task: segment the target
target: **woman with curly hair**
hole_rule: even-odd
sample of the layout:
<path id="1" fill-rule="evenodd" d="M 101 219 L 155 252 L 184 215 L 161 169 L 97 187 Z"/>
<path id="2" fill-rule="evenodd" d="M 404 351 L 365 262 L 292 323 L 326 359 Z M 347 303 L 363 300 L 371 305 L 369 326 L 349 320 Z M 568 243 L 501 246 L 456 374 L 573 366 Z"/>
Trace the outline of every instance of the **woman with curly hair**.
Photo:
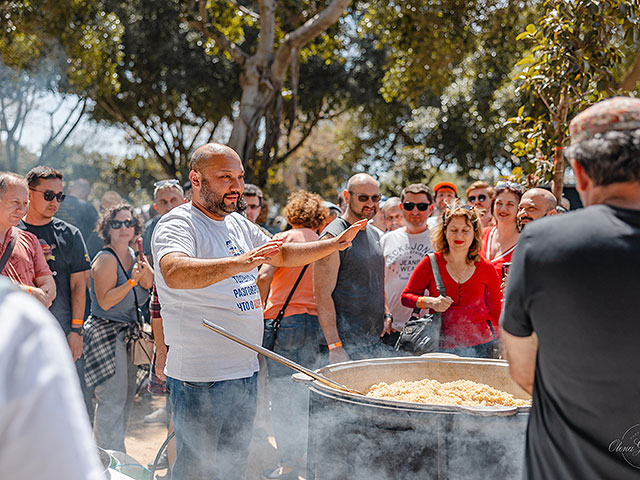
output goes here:
<path id="1" fill-rule="evenodd" d="M 501 304 L 500 278 L 494 267 L 479 254 L 482 244 L 482 229 L 478 211 L 473 207 L 456 204 L 447 207 L 442 216 L 442 222 L 435 227 L 432 236 L 435 255 L 447 296 L 438 295 L 437 289 L 429 258 L 425 257 L 417 266 L 402 294 L 402 303 L 405 307 L 428 309 L 442 313 L 442 325 L 439 350 L 464 356 L 481 357 L 489 357 L 496 345 Z"/>
<path id="2" fill-rule="evenodd" d="M 85 376 L 88 388 L 95 388 L 96 405 L 94 421 L 94 432 L 97 444 L 103 448 L 125 452 L 124 437 L 135 391 L 137 367 L 133 364 L 128 339 L 138 320 L 137 305 L 142 305 L 147 299 L 153 283 L 153 272 L 149 264 L 143 259 L 138 260 L 129 244 L 142 233 L 142 224 L 129 205 L 122 204 L 111 208 L 102 214 L 97 223 L 96 230 L 105 243 L 103 249 L 98 252 L 92 261 L 90 286 L 91 314 L 85 325 L 84 353 L 85 357 Z"/>
<path id="3" fill-rule="evenodd" d="M 289 378 L 293 370 L 267 359 L 269 392 L 271 401 L 271 416 L 278 448 L 280 466 L 273 471 L 265 472 L 266 478 L 297 479 L 306 448 L 308 399 L 305 387 L 291 382 Z M 309 368 L 314 368 L 317 362 L 319 327 L 313 289 L 313 265 L 308 266 L 287 306 L 276 337 L 274 351 Z M 293 229 L 275 235 L 273 239 L 282 239 L 285 243 L 314 241 L 318 239 L 318 230 L 329 213 L 320 196 L 303 190 L 290 194 L 283 214 Z M 280 268 L 265 264 L 260 271 L 258 283 L 263 303 L 268 294 L 264 316 L 266 325 L 272 324 L 304 267 Z"/>

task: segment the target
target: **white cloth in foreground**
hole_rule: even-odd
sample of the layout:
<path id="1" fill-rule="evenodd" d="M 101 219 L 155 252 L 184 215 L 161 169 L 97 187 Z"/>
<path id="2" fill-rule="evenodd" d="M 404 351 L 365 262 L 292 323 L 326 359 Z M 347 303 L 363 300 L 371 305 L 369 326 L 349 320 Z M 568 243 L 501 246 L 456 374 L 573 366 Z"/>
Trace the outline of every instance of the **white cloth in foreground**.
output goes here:
<path id="1" fill-rule="evenodd" d="M 88 420 L 71 354 L 63 333 L 56 321 L 42 305 L 22 292 L 11 292 L 0 301 L 0 477 L 9 479 L 48 480 L 104 480 Z"/>

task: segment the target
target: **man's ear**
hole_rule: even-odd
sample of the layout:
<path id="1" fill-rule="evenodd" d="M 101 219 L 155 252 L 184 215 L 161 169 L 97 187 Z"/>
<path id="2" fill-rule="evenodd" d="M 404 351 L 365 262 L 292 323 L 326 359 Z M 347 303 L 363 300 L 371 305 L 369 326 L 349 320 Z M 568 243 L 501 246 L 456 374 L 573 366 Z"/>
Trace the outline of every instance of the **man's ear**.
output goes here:
<path id="1" fill-rule="evenodd" d="M 572 158 L 569 162 L 574 172 L 576 183 L 576 189 L 579 191 L 584 191 L 593 183 L 592 181 L 584 169 L 578 161 Z"/>
<path id="2" fill-rule="evenodd" d="M 189 178 L 193 187 L 200 187 L 200 177 L 199 179 L 200 174 L 194 170 L 191 170 L 189 174 Z"/>
<path id="3" fill-rule="evenodd" d="M 153 205 L 154 210 L 157 212 L 158 210 L 157 204 L 155 202 Z"/>
<path id="4" fill-rule="evenodd" d="M 547 216 L 552 216 L 557 214 L 557 210 L 554 208 L 550 210 L 544 215 Z"/>

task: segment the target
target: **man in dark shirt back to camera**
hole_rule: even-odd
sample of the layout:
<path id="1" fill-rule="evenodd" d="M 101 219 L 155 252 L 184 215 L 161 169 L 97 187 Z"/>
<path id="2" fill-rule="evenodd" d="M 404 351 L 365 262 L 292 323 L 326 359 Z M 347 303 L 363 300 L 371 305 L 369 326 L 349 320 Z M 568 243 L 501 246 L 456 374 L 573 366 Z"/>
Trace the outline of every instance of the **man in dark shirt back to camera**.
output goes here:
<path id="1" fill-rule="evenodd" d="M 640 382 L 634 369 L 640 362 L 640 297 L 638 293 L 640 265 L 640 99 L 616 97 L 592 106 L 577 116 L 570 124 L 571 146 L 564 151 L 575 172 L 576 185 L 585 208 L 560 217 L 542 218 L 527 225 L 520 237 L 507 283 L 503 316 L 503 338 L 513 378 L 534 397 L 527 434 L 525 462 L 525 479 L 617 479 L 640 478 L 640 411 L 636 403 L 640 395 Z"/>

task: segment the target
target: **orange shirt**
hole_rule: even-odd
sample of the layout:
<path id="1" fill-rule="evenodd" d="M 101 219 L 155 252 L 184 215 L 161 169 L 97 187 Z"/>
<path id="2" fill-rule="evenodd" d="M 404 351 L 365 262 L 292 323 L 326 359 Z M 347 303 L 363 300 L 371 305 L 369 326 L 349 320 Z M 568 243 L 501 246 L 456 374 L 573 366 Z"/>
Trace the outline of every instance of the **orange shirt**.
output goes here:
<path id="1" fill-rule="evenodd" d="M 13 227 L 7 231 L 7 233 L 0 248 L 0 258 L 9 242 L 12 230 L 18 235 L 11 255 L 1 274 L 9 278 L 15 283 L 37 287 L 35 280 L 40 277 L 52 274 L 45 259 L 43 251 L 38 239 L 35 234 Z"/>
<path id="2" fill-rule="evenodd" d="M 273 278 L 269 295 L 265 308 L 264 319 L 274 319 L 283 305 L 303 267 L 281 267 L 276 270 Z M 285 316 L 306 313 L 312 315 L 317 315 L 315 300 L 313 290 L 313 265 L 309 265 L 285 311 Z M 282 239 L 284 243 L 297 242 L 305 242 L 318 240 L 318 235 L 314 230 L 307 228 L 294 228 L 287 231 L 276 234 L 273 239 Z"/>

